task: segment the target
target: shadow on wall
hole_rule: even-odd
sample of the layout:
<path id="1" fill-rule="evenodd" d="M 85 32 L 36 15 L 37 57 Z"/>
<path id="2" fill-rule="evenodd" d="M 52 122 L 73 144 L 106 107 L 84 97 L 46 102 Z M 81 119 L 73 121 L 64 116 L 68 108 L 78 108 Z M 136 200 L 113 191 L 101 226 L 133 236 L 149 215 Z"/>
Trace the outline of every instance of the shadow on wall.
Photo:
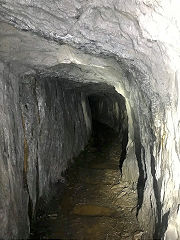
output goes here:
<path id="1" fill-rule="evenodd" d="M 107 94 L 100 94 L 98 95 L 96 94 L 88 96 L 92 115 L 92 118 L 106 124 L 111 127 L 118 133 L 122 135 L 122 150 L 119 165 L 120 171 L 122 176 L 122 169 L 123 163 L 126 157 L 126 151 L 128 140 L 128 129 L 127 112 L 125 104 L 125 99 L 119 94 L 115 92 L 113 93 L 115 94 L 111 94 L 105 93 Z"/>
<path id="2" fill-rule="evenodd" d="M 137 184 L 137 189 L 138 199 L 136 216 L 138 216 L 139 211 L 141 208 L 143 203 L 144 193 L 144 189 L 147 178 L 147 174 L 145 158 L 145 150 L 142 144 L 141 145 L 140 131 L 138 122 L 137 122 L 135 117 L 133 111 L 132 111 L 134 122 L 133 120 L 134 128 L 134 135 L 135 149 L 135 153 L 138 165 L 139 172 L 139 176 Z"/>
<path id="3" fill-rule="evenodd" d="M 122 144 L 122 150 L 120 160 L 119 166 L 121 175 L 122 175 L 122 169 L 124 161 L 126 158 L 127 151 L 128 137 L 128 126 L 123 130 L 122 135 L 123 133 Z"/>
<path id="4" fill-rule="evenodd" d="M 143 203 L 144 193 L 145 184 L 147 180 L 147 172 L 145 154 L 145 149 L 141 143 L 140 132 L 139 125 L 134 116 L 133 115 L 134 123 L 134 132 L 135 152 L 138 164 L 139 172 L 139 176 L 137 185 L 138 201 L 136 216 L 138 216 L 139 211 L 141 208 Z M 164 235 L 168 225 L 168 218 L 169 212 L 168 212 L 161 217 L 161 207 L 162 209 L 160 198 L 160 193 L 158 185 L 158 182 L 156 178 L 155 159 L 153 155 L 153 140 L 150 146 L 150 152 L 151 160 L 150 158 L 151 164 L 151 174 L 153 178 L 153 188 L 154 194 L 156 201 L 157 218 L 156 219 L 155 228 L 153 236 L 153 239 L 159 240 L 163 238 Z M 154 136 L 151 132 L 152 138 L 154 138 Z"/>
<path id="5" fill-rule="evenodd" d="M 123 97 L 115 91 L 111 93 L 99 93 L 88 96 L 92 117 L 93 119 L 103 123 L 114 129 L 117 133 L 122 134 L 127 130 L 127 114 L 125 105 L 125 101 L 124 97 Z"/>

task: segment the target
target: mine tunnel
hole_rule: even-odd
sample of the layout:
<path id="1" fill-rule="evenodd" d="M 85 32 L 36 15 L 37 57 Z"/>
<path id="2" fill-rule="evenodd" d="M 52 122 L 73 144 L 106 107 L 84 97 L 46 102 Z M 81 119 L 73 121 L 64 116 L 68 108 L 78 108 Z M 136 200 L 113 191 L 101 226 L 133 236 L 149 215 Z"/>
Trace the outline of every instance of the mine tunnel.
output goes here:
<path id="1" fill-rule="evenodd" d="M 20 98 L 24 135 L 24 188 L 29 192 L 29 216 L 31 224 L 31 239 L 81 239 L 103 239 L 107 237 L 110 239 L 125 239 L 128 234 L 132 237 L 141 233 L 135 216 L 137 201 L 137 192 L 126 182 L 121 179 L 122 175 L 122 166 L 126 156 L 126 149 L 128 141 L 128 120 L 126 106 L 124 97 L 116 91 L 114 87 L 105 83 L 86 83 L 74 81 L 66 79 L 44 77 L 44 75 L 37 75 L 33 76 L 28 76 L 22 80 L 20 87 Z M 38 154 L 38 159 L 34 158 L 33 154 Z M 130 226 L 126 214 L 132 222 Z M 121 223 L 116 226 L 118 221 L 123 223 L 123 228 Z M 30 159 L 33 159 L 30 167 Z"/>
<path id="2" fill-rule="evenodd" d="M 17 71 L 17 75 L 7 75 L 19 79 L 6 84 L 5 88 L 10 102 L 9 114 L 13 133 L 14 151 L 10 154 L 17 154 L 19 161 L 17 165 L 13 164 L 19 184 L 12 180 L 14 199 L 11 206 L 14 210 L 16 222 L 11 231 L 6 231 L 6 236 L 17 236 L 16 230 L 21 238 L 38 239 L 122 239 L 146 239 L 150 236 L 159 240 L 167 228 L 168 215 L 166 214 L 161 222 L 161 207 L 158 183 L 156 179 L 155 160 L 152 153 L 154 135 L 151 128 L 146 121 L 151 106 L 145 101 L 144 95 L 137 87 L 132 72 L 119 68 L 119 63 L 110 58 L 98 58 L 67 46 L 61 46 L 61 57 L 58 64 L 50 67 L 43 67 L 33 70 L 25 69 L 18 64 L 14 66 L 6 66 L 5 71 Z M 157 220 L 151 219 L 153 228 L 145 231 L 142 208 L 148 211 L 149 207 L 153 208 L 153 200 L 148 206 L 144 207 L 148 171 L 151 171 L 154 196 L 156 200 Z M 149 141 L 144 134 L 146 123 L 151 142 L 147 147 L 143 142 Z M 140 117 L 144 117 L 144 122 L 140 124 Z M 132 86 L 126 86 L 129 80 Z M 13 96 L 12 89 L 16 89 Z M 141 108 L 136 107 L 137 102 Z M 9 124 L 9 119 L 4 124 Z M 16 209 L 20 209 L 17 215 Z M 21 195 L 16 193 L 22 191 Z"/>
<path id="3" fill-rule="evenodd" d="M 0 4 L 0 239 L 22 239 L 49 238 L 69 239 L 126 240 L 133 239 L 180 240 L 180 87 L 180 30 L 180 5 L 178 0 L 144 0 L 112 1 L 100 0 L 89 1 L 73 0 L 20 0 L 3 0 Z"/>

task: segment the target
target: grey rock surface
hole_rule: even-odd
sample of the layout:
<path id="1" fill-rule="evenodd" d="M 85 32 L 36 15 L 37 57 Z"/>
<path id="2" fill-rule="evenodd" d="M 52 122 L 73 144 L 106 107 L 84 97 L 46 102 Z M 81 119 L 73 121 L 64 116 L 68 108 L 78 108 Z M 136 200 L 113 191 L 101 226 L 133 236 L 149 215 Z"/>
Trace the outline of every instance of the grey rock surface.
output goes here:
<path id="1" fill-rule="evenodd" d="M 37 73 L 40 78 L 52 80 L 53 78 L 64 79 L 75 82 L 76 88 L 85 84 L 89 92 L 93 92 L 97 83 L 101 83 L 102 91 L 109 89 L 104 83 L 114 86 L 117 92 L 125 98 L 129 124 L 128 135 L 127 155 L 123 165 L 123 177 L 137 184 L 139 200 L 138 209 L 138 218 L 144 231 L 147 232 L 146 238 L 163 238 L 167 240 L 180 239 L 180 212 L 179 208 L 180 182 L 179 170 L 180 166 L 179 153 L 179 141 L 180 137 L 179 122 L 180 118 L 179 95 L 180 50 L 179 46 L 180 36 L 180 20 L 179 16 L 180 6 L 178 0 L 169 1 L 139 0 L 118 1 L 114 0 L 108 1 L 104 0 L 84 1 L 79 0 L 67 1 L 59 1 L 5 0 L 0 2 L 0 18 L 2 22 L 0 26 L 0 54 L 2 61 L 14 67 L 1 77 L 1 82 L 7 85 L 7 80 L 11 79 L 12 87 L 2 90 L 1 98 L 2 130 L 7 129 L 8 133 L 3 133 L 0 140 L 9 145 L 5 135 L 8 139 L 12 132 L 16 140 L 12 141 L 8 149 L 14 153 L 13 146 L 20 149 L 17 156 L 11 157 L 7 155 L 5 159 L 9 159 L 10 171 L 0 170 L 6 173 L 3 177 L 5 186 L 7 181 L 6 177 L 13 178 L 13 159 L 17 159 L 22 168 L 16 168 L 23 172 L 23 128 L 21 122 L 21 112 L 18 97 L 19 79 L 30 75 L 34 78 Z M 44 150 L 43 142 L 36 137 L 40 129 L 37 117 L 39 107 L 37 103 L 41 104 L 41 117 L 43 133 L 43 139 L 47 138 L 46 131 L 48 127 L 42 116 L 51 114 L 55 118 L 54 113 L 47 113 L 44 109 L 49 108 L 44 106 L 46 96 L 52 95 L 47 92 L 49 88 L 55 94 L 53 87 L 47 87 L 46 91 L 43 81 L 37 79 L 36 98 L 29 82 L 25 87 L 25 94 L 21 94 L 21 107 L 25 117 L 25 126 L 29 139 L 29 143 L 32 148 L 31 154 L 32 164 L 31 169 L 27 175 L 32 197 L 35 201 L 36 192 L 32 189 L 36 181 L 36 177 L 31 180 L 35 173 L 34 167 L 36 164 L 35 155 L 42 156 Z M 46 180 L 50 177 L 45 166 L 46 162 L 40 176 Z M 3 218 L 9 229 L 8 214 L 2 213 Z M 13 235 L 20 236 L 19 224 L 15 229 Z M 22 199 L 25 213 L 28 195 Z M 40 191 L 43 192 L 46 186 L 41 183 Z M 13 199 L 15 195 L 9 193 L 7 199 Z M 13 192 L 16 187 L 15 183 L 11 180 Z M 22 194 L 22 188 L 18 188 L 19 198 Z M 28 111 L 23 103 L 26 99 Z M 37 142 L 41 146 L 37 152 Z M 4 157 L 4 148 L 0 154 Z M 2 234 L 7 234 L 7 227 Z M 32 130 L 36 136 L 32 138 Z M 27 217 L 23 224 L 28 223 Z M 2 97 L 8 93 L 8 98 Z M 57 125 L 58 130 L 63 126 Z M 82 100 L 77 95 L 78 101 Z M 22 178 L 20 173 L 17 177 Z M 46 81 L 47 85 L 51 84 Z"/>
<path id="2" fill-rule="evenodd" d="M 24 123 L 24 136 L 27 146 L 27 176 L 27 184 L 30 197 L 33 202 L 33 207 L 35 207 L 37 200 L 50 192 L 51 183 L 56 183 L 61 177 L 62 172 L 66 170 L 69 161 L 73 159 L 84 147 L 87 143 L 91 132 L 91 115 L 87 101 L 83 93 L 74 91 L 74 89 L 70 89 L 64 90 L 61 84 L 57 80 L 49 81 L 49 79 L 40 79 L 26 76 L 20 84 L 20 99 L 22 112 L 22 116 Z"/>
<path id="3" fill-rule="evenodd" d="M 19 103 L 19 97 L 18 78 L 13 74 L 14 70 L 12 66 L 0 62 L 0 133 L 0 230 L 0 239 L 9 239 L 22 238 L 27 237 L 29 230 L 28 205 L 28 195 L 24 187 L 23 182 L 23 173 L 24 159 L 23 148 L 24 143 L 22 121 L 21 117 L 21 113 Z"/>

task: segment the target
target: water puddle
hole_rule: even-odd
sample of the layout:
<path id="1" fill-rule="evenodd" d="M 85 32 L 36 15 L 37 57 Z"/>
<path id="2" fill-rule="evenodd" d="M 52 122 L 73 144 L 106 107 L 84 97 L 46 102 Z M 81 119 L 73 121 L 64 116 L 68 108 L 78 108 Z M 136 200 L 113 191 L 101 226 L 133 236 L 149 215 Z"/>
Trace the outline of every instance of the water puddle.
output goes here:
<path id="1" fill-rule="evenodd" d="M 120 181 L 119 161 L 121 153 L 121 139 L 109 128 L 103 125 L 96 125 L 97 131 L 95 136 L 91 140 L 89 144 L 76 160 L 76 163 L 71 166 L 65 175 L 66 182 L 63 196 L 58 196 L 58 193 L 51 202 L 46 213 L 46 215 L 41 217 L 33 230 L 31 239 L 43 239 L 88 240 L 136 240 L 140 239 L 143 233 L 140 228 L 136 218 L 137 193 L 135 189 L 126 182 Z"/>

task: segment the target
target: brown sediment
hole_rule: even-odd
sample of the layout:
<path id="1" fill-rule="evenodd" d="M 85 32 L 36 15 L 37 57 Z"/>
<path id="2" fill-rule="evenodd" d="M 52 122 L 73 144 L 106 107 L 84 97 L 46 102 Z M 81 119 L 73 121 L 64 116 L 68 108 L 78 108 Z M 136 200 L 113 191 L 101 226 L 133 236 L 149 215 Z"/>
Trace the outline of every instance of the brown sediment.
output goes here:
<path id="1" fill-rule="evenodd" d="M 94 143 L 88 145 L 85 151 L 81 153 L 72 166 L 67 172 L 66 176 L 67 186 L 63 195 L 61 198 L 57 196 L 56 201 L 51 204 L 49 216 L 54 216 L 49 218 L 45 222 L 49 228 L 49 232 L 42 236 L 47 239 L 55 239 L 100 240 L 125 240 L 136 239 L 143 234 L 136 217 L 137 193 L 133 186 L 128 183 L 121 180 L 119 166 L 119 161 L 121 153 L 121 139 L 110 128 L 100 129 L 105 135 L 103 141 L 95 144 L 102 144 L 100 153 L 98 145 L 95 151 Z"/>
<path id="2" fill-rule="evenodd" d="M 27 179 L 28 163 L 28 158 L 29 152 L 28 145 L 25 132 L 25 121 L 22 113 L 22 123 L 24 134 L 24 161 L 23 170 L 24 186 L 27 187 Z"/>

